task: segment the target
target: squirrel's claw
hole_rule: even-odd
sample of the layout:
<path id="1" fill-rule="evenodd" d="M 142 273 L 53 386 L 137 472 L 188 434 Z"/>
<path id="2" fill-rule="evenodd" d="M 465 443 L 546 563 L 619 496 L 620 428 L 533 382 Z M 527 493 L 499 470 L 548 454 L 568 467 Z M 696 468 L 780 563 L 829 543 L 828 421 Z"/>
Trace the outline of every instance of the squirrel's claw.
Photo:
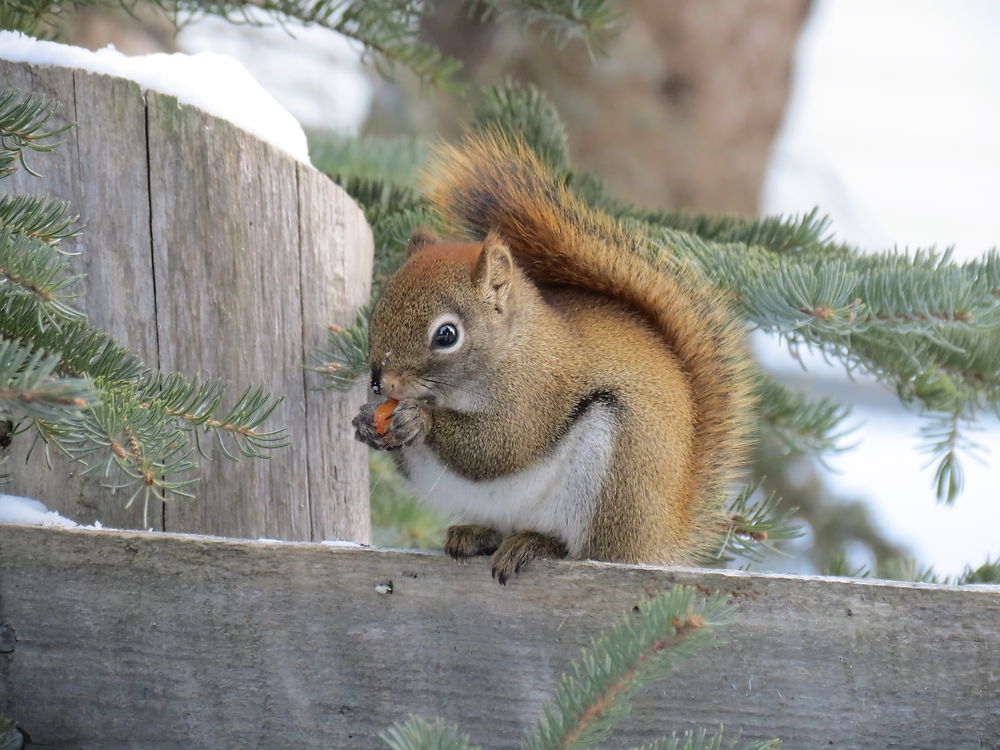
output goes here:
<path id="1" fill-rule="evenodd" d="M 535 559 L 544 558 L 564 558 L 568 553 L 568 549 L 563 542 L 553 537 L 534 531 L 518 531 L 504 539 L 492 557 L 492 577 L 504 586 L 510 578 Z"/>

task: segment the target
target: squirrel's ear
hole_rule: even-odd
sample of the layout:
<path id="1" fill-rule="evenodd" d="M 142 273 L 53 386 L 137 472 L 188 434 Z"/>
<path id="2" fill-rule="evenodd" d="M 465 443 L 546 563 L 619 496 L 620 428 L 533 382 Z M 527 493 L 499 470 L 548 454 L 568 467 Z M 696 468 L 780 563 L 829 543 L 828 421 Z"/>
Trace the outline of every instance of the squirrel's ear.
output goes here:
<path id="1" fill-rule="evenodd" d="M 490 232 L 485 241 L 475 269 L 474 282 L 483 301 L 494 306 L 498 312 L 504 312 L 513 277 L 513 261 L 509 248 L 495 233 Z"/>
<path id="2" fill-rule="evenodd" d="M 408 256 L 426 245 L 438 242 L 438 237 L 433 233 L 428 230 L 418 229 L 411 234 L 406 251 Z"/>

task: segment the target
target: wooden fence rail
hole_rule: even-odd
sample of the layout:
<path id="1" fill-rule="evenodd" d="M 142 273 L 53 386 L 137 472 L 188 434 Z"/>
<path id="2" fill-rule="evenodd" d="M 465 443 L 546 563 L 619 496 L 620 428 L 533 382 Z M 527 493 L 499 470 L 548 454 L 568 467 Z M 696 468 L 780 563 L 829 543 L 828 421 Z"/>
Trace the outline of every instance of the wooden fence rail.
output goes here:
<path id="1" fill-rule="evenodd" d="M 233 397 L 253 383 L 286 397 L 267 424 L 287 427 L 295 446 L 276 453 L 273 461 L 206 462 L 197 502 L 182 501 L 155 508 L 156 529 L 288 539 L 370 539 L 366 452 L 352 440 L 348 424 L 363 396 L 358 392 L 346 397 L 311 390 L 320 380 L 302 370 L 313 347 L 324 342 L 328 325 L 348 326 L 370 291 L 372 235 L 358 206 L 325 176 L 227 122 L 125 80 L 56 66 L 37 66 L 0 60 L 0 86 L 41 93 L 63 104 L 56 123 L 78 122 L 53 154 L 28 154 L 41 180 L 22 172 L 0 182 L 0 193 L 49 194 L 70 202 L 87 226 L 81 238 L 66 245 L 81 251 L 73 269 L 87 274 L 77 304 L 100 327 L 139 354 L 148 365 L 169 371 L 231 379 Z M 66 481 L 68 465 L 49 473 L 39 450 L 25 468 L 26 440 L 15 440 L 8 465 L 15 482 L 4 491 L 34 497 L 77 521 L 126 528 L 142 527 L 142 508 L 123 509 L 124 499 L 94 486 Z"/>
<path id="2" fill-rule="evenodd" d="M 490 579 L 486 559 L 462 566 L 438 554 L 160 534 L 0 526 L 0 620 L 13 651 L 0 654 L 0 710 L 15 718 L 38 746 L 57 749 L 300 748 L 375 748 L 379 731 L 412 713 L 459 722 L 483 748 L 515 748 L 572 658 L 591 638 L 642 599 L 678 582 L 728 593 L 739 606 L 738 624 L 724 632 L 726 644 L 700 652 L 667 681 L 645 688 L 619 734 L 604 747 L 631 748 L 674 729 L 723 723 L 754 738 L 782 737 L 788 750 L 825 748 L 918 749 L 1000 748 L 1000 588 L 981 586 L 968 588 L 573 562 L 540 562 L 503 589 Z"/>

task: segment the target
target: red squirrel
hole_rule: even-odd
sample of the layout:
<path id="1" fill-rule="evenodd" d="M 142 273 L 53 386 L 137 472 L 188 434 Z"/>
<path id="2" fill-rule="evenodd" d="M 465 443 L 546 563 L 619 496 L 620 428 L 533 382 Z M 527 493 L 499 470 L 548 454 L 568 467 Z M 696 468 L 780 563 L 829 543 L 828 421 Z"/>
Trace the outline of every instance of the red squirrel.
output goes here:
<path id="1" fill-rule="evenodd" d="M 528 563 L 540 557 L 567 557 L 638 563 L 691 564 L 719 538 L 724 527 L 721 506 L 749 450 L 752 386 L 742 327 L 718 292 L 678 259 L 650 261 L 640 234 L 585 204 L 555 179 L 526 145 L 504 136 L 486 133 L 438 150 L 426 177 L 426 193 L 446 228 L 473 241 L 443 241 L 422 230 L 411 236 L 406 261 L 387 282 L 371 314 L 369 353 L 372 391 L 398 403 L 380 432 L 374 424 L 376 403 L 365 404 L 353 422 L 358 440 L 391 453 L 401 474 L 417 496 L 463 523 L 448 528 L 444 549 L 455 558 L 491 554 L 493 576 L 502 584 Z"/>

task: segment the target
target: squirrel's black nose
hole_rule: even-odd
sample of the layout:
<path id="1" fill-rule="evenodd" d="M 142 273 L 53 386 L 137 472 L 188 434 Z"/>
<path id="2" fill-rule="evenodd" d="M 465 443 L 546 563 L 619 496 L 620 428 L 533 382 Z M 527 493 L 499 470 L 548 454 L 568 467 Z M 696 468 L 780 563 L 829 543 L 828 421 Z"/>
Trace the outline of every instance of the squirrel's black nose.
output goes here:
<path id="1" fill-rule="evenodd" d="M 381 368 L 374 368 L 372 371 L 370 385 L 372 391 L 376 394 L 381 394 L 381 381 L 382 373 Z"/>

